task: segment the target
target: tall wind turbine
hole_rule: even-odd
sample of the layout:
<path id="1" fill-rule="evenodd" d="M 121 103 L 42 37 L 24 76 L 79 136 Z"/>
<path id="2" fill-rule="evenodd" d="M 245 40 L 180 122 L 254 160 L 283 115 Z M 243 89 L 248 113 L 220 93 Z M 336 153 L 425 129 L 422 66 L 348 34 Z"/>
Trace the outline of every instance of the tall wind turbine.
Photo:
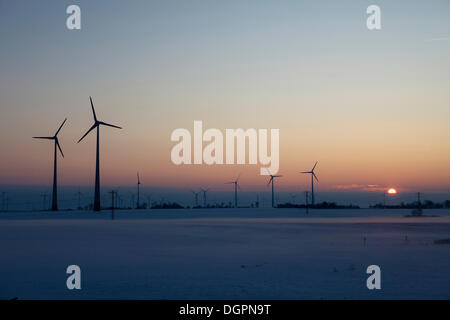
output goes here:
<path id="1" fill-rule="evenodd" d="M 57 194 L 57 148 L 58 148 L 63 158 L 65 156 L 64 155 L 60 146 L 59 141 L 57 136 L 67 119 L 65 119 L 56 132 L 54 136 L 50 137 L 32 137 L 36 139 L 41 139 L 54 140 L 54 165 L 53 184 L 52 205 L 52 211 L 57 211 L 58 209 Z"/>
<path id="2" fill-rule="evenodd" d="M 235 196 L 234 207 L 237 208 L 237 195 L 238 187 L 240 190 L 240 185 L 238 183 L 240 175 L 240 173 L 237 178 L 236 179 L 236 180 L 225 183 L 226 184 L 234 184 Z"/>
<path id="3" fill-rule="evenodd" d="M 282 177 L 281 175 L 274 175 L 270 174 L 270 173 L 269 171 L 270 178 L 267 185 L 273 184 L 272 185 L 272 205 L 273 209 L 275 207 L 274 192 L 274 182 L 275 178 Z"/>
<path id="4" fill-rule="evenodd" d="M 315 165 L 313 167 L 310 171 L 300 172 L 303 173 L 311 174 L 311 203 L 313 207 L 315 203 L 314 190 L 314 178 L 318 183 L 319 181 L 317 177 L 314 172 L 315 169 L 318 162 L 316 161 Z"/>
<path id="5" fill-rule="evenodd" d="M 140 207 L 140 186 L 141 182 L 140 181 L 139 172 L 137 172 L 137 209 L 141 208 Z"/>
<path id="6" fill-rule="evenodd" d="M 94 123 L 91 127 L 80 139 L 78 143 L 82 141 L 86 135 L 88 135 L 92 130 L 96 128 L 97 130 L 96 156 L 96 171 L 95 182 L 94 205 L 94 211 L 100 211 L 101 208 L 100 203 L 100 179 L 99 156 L 99 136 L 100 132 L 99 131 L 100 125 L 102 125 L 120 129 L 122 129 L 121 127 L 103 122 L 98 120 L 96 116 L 95 110 L 93 104 L 91 96 L 90 101 L 94 119 Z"/>

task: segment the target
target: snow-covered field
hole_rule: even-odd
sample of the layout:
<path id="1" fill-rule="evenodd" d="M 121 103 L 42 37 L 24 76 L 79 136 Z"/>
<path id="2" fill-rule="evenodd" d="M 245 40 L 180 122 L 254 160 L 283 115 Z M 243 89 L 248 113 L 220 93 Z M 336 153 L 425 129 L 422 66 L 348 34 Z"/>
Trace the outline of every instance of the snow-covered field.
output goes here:
<path id="1" fill-rule="evenodd" d="M 0 298 L 39 299 L 98 299 L 102 298 L 147 299 L 450 299 L 450 244 L 434 244 L 434 240 L 450 238 L 450 212 L 446 210 L 429 210 L 424 214 L 440 216 L 425 218 L 404 218 L 409 210 L 311 210 L 308 216 L 303 209 L 192 209 L 185 210 L 116 211 L 116 220 L 111 221 L 109 210 L 98 214 L 90 212 L 20 212 L 0 213 Z M 82 290 L 68 290 L 66 286 L 66 267 L 73 264 L 81 266 Z M 373 264 L 381 266 L 381 290 L 368 290 L 366 286 L 366 267 Z"/>

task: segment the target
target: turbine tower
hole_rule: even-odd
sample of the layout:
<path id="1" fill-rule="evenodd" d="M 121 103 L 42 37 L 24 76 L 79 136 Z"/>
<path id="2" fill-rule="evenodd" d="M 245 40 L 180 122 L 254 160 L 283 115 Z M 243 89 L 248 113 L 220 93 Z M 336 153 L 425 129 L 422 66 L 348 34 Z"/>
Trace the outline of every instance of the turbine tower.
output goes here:
<path id="1" fill-rule="evenodd" d="M 318 162 L 316 161 L 315 165 L 313 167 L 310 171 L 300 172 L 302 173 L 311 174 L 311 203 L 313 207 L 315 203 L 314 190 L 314 178 L 318 183 L 319 181 L 317 177 L 314 172 L 315 169 Z"/>
<path id="2" fill-rule="evenodd" d="M 95 183 L 94 202 L 94 206 L 93 211 L 100 211 L 101 207 L 100 202 L 100 178 L 99 155 L 99 138 L 100 132 L 99 130 L 101 125 L 107 126 L 115 128 L 122 129 L 121 127 L 103 122 L 98 120 L 96 116 L 95 110 L 93 104 L 91 96 L 90 101 L 93 115 L 94 119 L 94 123 L 91 127 L 80 139 L 78 143 L 82 141 L 92 130 L 96 128 L 97 130 L 96 156 L 96 168 Z"/>
<path id="3" fill-rule="evenodd" d="M 63 158 L 65 156 L 64 155 L 60 146 L 59 141 L 57 136 L 67 119 L 65 119 L 56 132 L 54 136 L 50 137 L 32 137 L 36 139 L 41 139 L 54 140 L 54 165 L 53 184 L 52 205 L 51 211 L 56 211 L 58 210 L 57 193 L 57 148 L 58 148 Z"/>
<path id="4" fill-rule="evenodd" d="M 274 175 L 270 174 L 270 171 L 269 173 L 270 177 L 269 181 L 267 185 L 273 184 L 272 185 L 272 208 L 276 207 L 275 206 L 274 193 L 274 182 L 275 178 L 282 177 L 281 175 Z"/>
<path id="5" fill-rule="evenodd" d="M 141 208 L 140 207 L 140 186 L 141 182 L 140 181 L 139 172 L 137 172 L 137 209 Z"/>
<path id="6" fill-rule="evenodd" d="M 197 207 L 199 206 L 198 201 L 198 197 L 200 194 L 200 192 L 197 192 L 193 190 L 190 191 L 194 194 L 195 198 L 195 206 Z"/>
<path id="7" fill-rule="evenodd" d="M 207 205 L 207 196 L 206 198 L 207 192 L 211 189 L 207 188 L 209 189 L 204 189 L 202 188 L 201 190 L 203 194 L 203 199 L 204 207 L 208 206 Z"/>
<path id="8" fill-rule="evenodd" d="M 238 187 L 240 190 L 240 185 L 238 183 L 240 175 L 240 173 L 237 178 L 236 179 L 236 180 L 225 183 L 226 184 L 234 184 L 235 196 L 234 206 L 236 209 L 238 205 L 236 204 L 238 203 L 237 199 L 237 195 Z"/>

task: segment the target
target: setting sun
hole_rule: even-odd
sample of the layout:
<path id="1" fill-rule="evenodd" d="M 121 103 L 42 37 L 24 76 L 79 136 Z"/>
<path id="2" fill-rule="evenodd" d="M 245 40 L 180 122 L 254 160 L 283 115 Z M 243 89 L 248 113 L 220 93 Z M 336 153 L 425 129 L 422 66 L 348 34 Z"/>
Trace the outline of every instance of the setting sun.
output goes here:
<path id="1" fill-rule="evenodd" d="M 388 194 L 397 194 L 397 190 L 393 188 L 389 188 L 391 189 L 388 189 L 387 193 L 388 191 Z"/>

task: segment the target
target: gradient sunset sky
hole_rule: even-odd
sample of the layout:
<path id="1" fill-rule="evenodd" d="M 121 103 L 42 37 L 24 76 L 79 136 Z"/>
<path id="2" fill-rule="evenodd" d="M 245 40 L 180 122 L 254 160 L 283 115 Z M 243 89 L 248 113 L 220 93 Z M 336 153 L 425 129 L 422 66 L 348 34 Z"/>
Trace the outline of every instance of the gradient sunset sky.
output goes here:
<path id="1" fill-rule="evenodd" d="M 93 123 L 88 96 L 93 97 L 98 119 L 122 126 L 123 130 L 101 128 L 101 172 L 103 185 L 134 185 L 138 170 L 147 185 L 170 187 L 193 187 L 201 185 L 220 185 L 242 173 L 242 185 L 258 186 L 267 182 L 267 177 L 259 176 L 260 165 L 175 166 L 170 160 L 172 130 L 187 127 L 192 133 L 194 120 L 202 120 L 205 128 L 233 128 L 280 129 L 280 173 L 285 177 L 276 182 L 280 187 L 309 186 L 310 178 L 297 172 L 311 169 L 316 159 L 320 190 L 361 190 L 389 186 L 411 191 L 418 189 L 442 191 L 450 190 L 450 1 L 193 1 L 0 1 L 0 147 L 1 153 L 0 184 L 50 185 L 52 180 L 53 145 L 45 141 L 32 140 L 32 136 L 53 135 L 65 117 L 69 120 L 59 135 L 65 158 L 59 161 L 59 184 L 64 185 L 92 185 L 95 167 L 95 133 L 80 143 L 75 143 Z M 370 32 L 366 27 L 366 9 L 371 3 L 381 6 L 382 30 Z M 70 32 L 66 27 L 66 6 L 76 4 L 81 7 L 82 30 Z"/>

